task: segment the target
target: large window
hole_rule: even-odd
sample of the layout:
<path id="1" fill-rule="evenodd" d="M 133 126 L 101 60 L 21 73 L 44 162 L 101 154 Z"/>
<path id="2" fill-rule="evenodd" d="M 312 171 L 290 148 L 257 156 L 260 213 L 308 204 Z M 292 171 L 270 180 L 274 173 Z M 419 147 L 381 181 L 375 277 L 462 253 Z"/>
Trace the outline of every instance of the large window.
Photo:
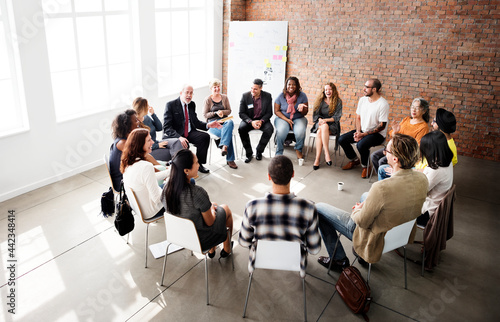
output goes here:
<path id="1" fill-rule="evenodd" d="M 42 0 L 45 20 L 46 34 L 56 118 L 61 121 L 94 113 L 107 109 L 115 108 L 129 103 L 130 97 L 138 78 L 134 70 L 135 63 L 132 32 L 132 26 L 131 3 L 126 0 L 71 0 L 58 2 L 59 6 L 54 6 L 53 0 Z"/>
<path id="2" fill-rule="evenodd" d="M 213 73 L 213 29 L 213 0 L 155 0 L 156 10 L 156 42 L 158 86 L 158 96 L 162 97 L 179 92 L 182 84 L 189 83 L 195 87 L 206 86 Z"/>
<path id="3" fill-rule="evenodd" d="M 29 129 L 24 98 L 24 93 L 19 60 L 18 44 L 14 40 L 15 30 L 12 18 L 12 10 L 10 1 L 0 0 L 0 95 L 1 99 L 0 112 L 4 121 L 0 129 L 0 137 L 24 131 Z"/>

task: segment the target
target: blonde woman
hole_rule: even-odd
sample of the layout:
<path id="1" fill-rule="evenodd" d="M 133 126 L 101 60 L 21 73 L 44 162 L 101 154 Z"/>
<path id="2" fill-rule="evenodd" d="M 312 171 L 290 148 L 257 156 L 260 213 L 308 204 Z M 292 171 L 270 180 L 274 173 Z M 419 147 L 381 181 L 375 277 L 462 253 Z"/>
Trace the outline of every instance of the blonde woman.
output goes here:
<path id="1" fill-rule="evenodd" d="M 340 119 L 342 115 L 342 101 L 339 96 L 336 86 L 331 82 L 324 85 L 322 92 L 317 98 L 313 106 L 313 121 L 314 123 L 311 132 L 317 134 L 316 141 L 316 157 L 312 168 L 315 170 L 319 169 L 320 164 L 321 152 L 324 151 L 326 164 L 331 167 L 332 163 L 329 150 L 329 136 L 331 135 L 340 136 Z"/>

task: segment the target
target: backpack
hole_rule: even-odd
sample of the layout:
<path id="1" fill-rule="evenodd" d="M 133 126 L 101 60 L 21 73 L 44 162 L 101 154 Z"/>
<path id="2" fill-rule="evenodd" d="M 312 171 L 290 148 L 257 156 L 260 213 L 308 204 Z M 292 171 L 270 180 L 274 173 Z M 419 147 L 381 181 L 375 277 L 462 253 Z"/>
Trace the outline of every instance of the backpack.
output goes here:
<path id="1" fill-rule="evenodd" d="M 110 187 L 108 191 L 103 193 L 101 197 L 101 214 L 106 218 L 114 215 L 115 209 L 114 193 L 112 188 Z"/>
<path id="2" fill-rule="evenodd" d="M 361 313 L 367 322 L 369 320 L 366 314 L 368 312 L 372 298 L 371 297 L 371 291 L 369 286 L 363 278 L 359 270 L 353 266 L 349 266 L 342 271 L 335 287 L 337 291 L 344 301 L 347 306 L 355 313 Z"/>

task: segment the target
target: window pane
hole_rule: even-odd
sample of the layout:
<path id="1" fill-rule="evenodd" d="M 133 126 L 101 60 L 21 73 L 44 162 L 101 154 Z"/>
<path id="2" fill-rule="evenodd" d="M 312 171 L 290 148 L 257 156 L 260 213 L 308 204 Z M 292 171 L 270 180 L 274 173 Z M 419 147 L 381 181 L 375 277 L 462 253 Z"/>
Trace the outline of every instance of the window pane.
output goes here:
<path id="1" fill-rule="evenodd" d="M 171 12 L 161 12 L 156 14 L 156 40 L 157 54 L 159 58 L 171 55 L 170 49 L 172 45 L 171 40 L 171 27 L 170 29 L 171 23 L 170 18 Z"/>
<path id="2" fill-rule="evenodd" d="M 132 52 L 131 44 L 130 29 L 128 16 L 124 15 L 114 15 L 106 17 L 107 46 L 108 50 L 108 62 L 111 64 L 126 62 L 131 61 L 131 50 Z"/>
<path id="3" fill-rule="evenodd" d="M 190 65 L 190 78 L 193 86 L 206 86 L 210 78 L 214 76 L 210 75 L 207 75 L 207 69 L 206 54 L 192 54 L 190 57 L 189 67 Z"/>
<path id="4" fill-rule="evenodd" d="M 74 0 L 75 6 L 75 12 L 98 12 L 102 11 L 102 0 Z"/>
<path id="5" fill-rule="evenodd" d="M 190 0 L 189 5 L 190 3 L 190 7 L 204 7 L 205 5 L 205 0 Z"/>
<path id="6" fill-rule="evenodd" d="M 103 26 L 103 17 L 81 17 L 76 19 L 77 25 L 77 34 L 81 68 L 100 66 L 105 65 L 104 33 Z"/>
<path id="7" fill-rule="evenodd" d="M 45 19 L 47 44 L 49 56 L 49 60 L 51 72 L 58 72 L 77 68 L 76 51 L 75 46 L 74 31 L 72 19 L 68 18 L 57 18 L 53 19 Z"/>
<path id="8" fill-rule="evenodd" d="M 206 33 L 207 28 L 206 23 L 206 18 L 205 11 L 201 10 L 190 11 L 190 52 L 195 53 L 206 52 L 206 40 L 207 38 Z M 205 32 L 200 32 L 204 30 Z"/>
<path id="9" fill-rule="evenodd" d="M 82 85 L 82 92 L 84 99 L 84 105 L 87 110 L 92 110 L 109 105 L 108 92 L 108 81 L 107 72 L 105 67 L 99 67 L 95 68 L 81 69 Z"/>
<path id="10" fill-rule="evenodd" d="M 179 88 L 182 84 L 189 83 L 190 81 L 189 76 L 189 56 L 185 55 L 181 56 L 173 56 L 172 59 L 172 77 L 175 81 L 175 84 L 179 84 Z"/>
<path id="11" fill-rule="evenodd" d="M 131 96 L 134 88 L 132 73 L 132 68 L 130 63 L 121 64 L 113 65 L 109 66 L 110 88 L 109 94 L 110 98 L 110 103 L 115 104 L 115 106 L 111 106 L 111 108 L 116 107 L 116 102 L 119 101 L 123 104 L 119 105 L 128 104 L 131 102 L 121 102 L 125 96 L 128 100 Z"/>
<path id="12" fill-rule="evenodd" d="M 68 0 L 66 1 L 43 0 L 42 1 L 42 7 L 44 12 L 47 13 L 51 14 L 62 13 L 68 13 L 72 12 L 71 1 Z"/>
<path id="13" fill-rule="evenodd" d="M 12 80 L 0 80 L 0 96 L 2 99 L 2 104 L 0 104 L 0 111 L 3 120 L 1 128 L 0 133 L 5 133 L 23 127 L 23 119 L 21 109 L 16 101 L 15 95 L 17 94 L 12 85 Z"/>
<path id="14" fill-rule="evenodd" d="M 66 72 L 52 73 L 52 88 L 54 100 L 56 115 L 63 118 L 74 114 L 82 110 L 81 101 L 82 101 L 79 88 L 79 80 L 77 71 L 68 71 Z"/>
<path id="15" fill-rule="evenodd" d="M 11 78 L 10 67 L 9 59 L 7 51 L 7 45 L 5 37 L 5 31 L 2 24 L 0 22 L 0 80 L 9 79 Z"/>
<path id="16" fill-rule="evenodd" d="M 186 0 L 175 0 L 171 1 L 171 7 L 174 8 L 183 8 L 188 6 L 188 1 Z"/>
<path id="17" fill-rule="evenodd" d="M 173 79 L 172 75 L 171 66 L 171 57 L 163 58 L 158 59 L 158 64 L 157 62 L 158 70 L 158 96 L 166 96 L 177 91 L 173 88 L 172 78 Z"/>
<path id="18" fill-rule="evenodd" d="M 188 15 L 186 11 L 179 11 L 172 15 L 172 26 L 174 26 L 172 34 L 172 55 L 188 54 L 188 49 L 189 51 L 188 44 Z"/>
<path id="19" fill-rule="evenodd" d="M 105 3 L 105 10 L 108 11 L 128 10 L 128 1 L 122 0 L 105 0 L 104 5 Z"/>
<path id="20" fill-rule="evenodd" d="M 155 0 L 155 7 L 158 8 L 170 8 L 170 0 Z"/>

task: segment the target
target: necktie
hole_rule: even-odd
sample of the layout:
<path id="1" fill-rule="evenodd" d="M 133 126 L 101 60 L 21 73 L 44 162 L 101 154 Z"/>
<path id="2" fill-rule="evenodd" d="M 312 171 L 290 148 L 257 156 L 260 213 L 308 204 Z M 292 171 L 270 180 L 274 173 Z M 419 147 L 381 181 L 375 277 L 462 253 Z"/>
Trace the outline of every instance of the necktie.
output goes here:
<path id="1" fill-rule="evenodd" d="M 189 126 L 188 121 L 189 123 L 188 116 L 188 111 L 187 106 L 185 103 L 184 106 L 185 117 L 184 132 L 184 137 L 187 138 L 189 130 Z"/>

